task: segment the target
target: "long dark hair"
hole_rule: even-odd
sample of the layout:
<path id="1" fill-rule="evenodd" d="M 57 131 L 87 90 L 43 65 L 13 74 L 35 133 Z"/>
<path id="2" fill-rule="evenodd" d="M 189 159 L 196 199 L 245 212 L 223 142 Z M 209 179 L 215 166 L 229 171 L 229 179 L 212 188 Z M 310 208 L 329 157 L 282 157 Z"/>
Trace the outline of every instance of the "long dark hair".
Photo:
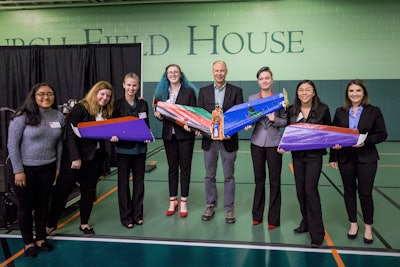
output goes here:
<path id="1" fill-rule="evenodd" d="M 295 123 L 298 115 L 300 113 L 301 103 L 300 98 L 299 100 L 298 93 L 299 87 L 303 84 L 307 83 L 311 85 L 313 88 L 314 92 L 314 96 L 312 100 L 312 105 L 310 113 L 311 123 L 314 123 L 315 113 L 316 108 L 322 103 L 319 98 L 318 95 L 314 82 L 310 80 L 303 80 L 298 83 L 296 90 L 296 94 L 295 97 L 294 102 L 291 109 L 290 110 L 290 123 Z"/>
<path id="2" fill-rule="evenodd" d="M 36 84 L 32 87 L 27 96 L 24 102 L 16 111 L 15 116 L 18 116 L 24 114 L 26 115 L 26 119 L 25 123 L 28 125 L 37 125 L 41 122 L 41 118 L 38 105 L 35 98 L 36 93 L 40 87 L 44 86 L 48 86 L 52 91 L 54 94 L 54 102 L 51 107 L 53 109 L 58 109 L 56 93 L 52 86 L 51 87 L 48 83 L 42 82 L 40 83 Z"/>

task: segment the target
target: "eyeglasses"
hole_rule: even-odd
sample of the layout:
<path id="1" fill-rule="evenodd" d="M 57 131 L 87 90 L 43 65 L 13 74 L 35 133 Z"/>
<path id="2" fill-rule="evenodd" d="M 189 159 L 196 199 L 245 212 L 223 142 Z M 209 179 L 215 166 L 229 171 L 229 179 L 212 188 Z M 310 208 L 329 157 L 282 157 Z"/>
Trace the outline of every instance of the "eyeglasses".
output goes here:
<path id="1" fill-rule="evenodd" d="M 181 72 L 177 71 L 168 71 L 167 74 L 170 75 L 174 74 L 178 74 Z"/>
<path id="2" fill-rule="evenodd" d="M 300 89 L 299 88 L 298 93 L 305 93 L 309 94 L 313 92 L 314 90 L 311 88 L 306 88 L 304 89 Z"/>
<path id="3" fill-rule="evenodd" d="M 46 95 L 48 98 L 52 98 L 54 97 L 54 93 L 50 92 L 44 93 L 46 92 L 42 92 L 35 94 L 35 95 L 41 98 L 44 98 Z"/>

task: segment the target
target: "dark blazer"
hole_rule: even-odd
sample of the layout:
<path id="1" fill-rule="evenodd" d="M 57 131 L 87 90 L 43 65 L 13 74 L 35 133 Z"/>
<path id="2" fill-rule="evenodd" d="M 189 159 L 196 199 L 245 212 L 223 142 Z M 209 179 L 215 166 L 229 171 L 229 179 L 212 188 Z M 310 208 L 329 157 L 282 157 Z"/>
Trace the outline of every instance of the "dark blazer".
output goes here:
<path id="1" fill-rule="evenodd" d="M 383 116 L 379 108 L 371 105 L 366 105 L 361 114 L 358 126 L 358 131 L 362 134 L 368 133 L 364 146 L 359 148 L 347 147 L 338 150 L 332 149 L 330 151 L 330 158 L 329 162 L 335 162 L 337 161 L 342 163 L 349 162 L 359 162 L 364 163 L 378 161 L 379 156 L 375 145 L 385 140 L 387 136 L 386 128 Z M 349 127 L 349 111 L 347 111 L 341 107 L 336 110 L 334 117 L 333 125 L 343 127 Z"/>
<path id="2" fill-rule="evenodd" d="M 176 129 L 175 130 L 175 136 L 177 140 L 194 139 L 195 135 L 193 131 L 191 132 L 184 130 L 182 126 L 176 124 L 176 123 L 166 119 L 163 120 L 162 138 L 166 140 L 171 140 L 172 138 L 172 128 Z M 179 104 L 189 106 L 196 106 L 196 97 L 194 92 L 191 88 L 187 88 L 182 86 L 180 89 L 176 99 L 175 104 Z"/>
<path id="3" fill-rule="evenodd" d="M 309 114 L 308 118 L 303 122 L 308 123 L 327 125 L 331 125 L 331 118 L 329 108 L 326 104 L 319 103 L 317 107 L 313 105 Z M 292 157 L 318 157 L 327 154 L 326 149 L 315 149 L 313 150 L 292 151 Z M 288 125 L 296 123 L 297 118 L 298 114 L 293 114 L 293 106 L 291 106 L 288 111 L 289 115 L 288 120 L 289 118 Z"/>
<path id="4" fill-rule="evenodd" d="M 91 116 L 86 108 L 80 103 L 77 103 L 72 109 L 66 118 L 66 132 L 67 134 L 66 139 L 66 143 L 69 154 L 70 161 L 72 161 L 80 159 L 84 161 L 88 161 L 92 160 L 95 154 L 97 148 L 97 144 L 100 143 L 101 152 L 105 154 L 105 149 L 104 140 L 81 138 L 77 137 L 72 129 L 71 124 L 76 127 L 79 122 L 95 121 L 95 117 Z"/>
<path id="5" fill-rule="evenodd" d="M 224 112 L 230 109 L 232 106 L 243 103 L 243 96 L 242 89 L 238 87 L 228 83 L 226 83 L 225 95 L 222 109 Z M 206 110 L 211 113 L 215 109 L 215 105 L 214 84 L 212 84 L 207 86 L 200 89 L 198 102 L 198 106 Z M 229 152 L 232 152 L 238 150 L 238 133 L 232 135 L 230 139 L 226 139 L 222 141 L 226 150 Z M 209 150 L 210 145 L 213 140 L 209 138 L 202 138 L 202 150 Z"/>
<path id="6" fill-rule="evenodd" d="M 114 102 L 114 105 L 113 118 L 123 117 L 128 116 L 132 116 L 139 117 L 139 114 L 144 113 L 147 115 L 144 119 L 148 127 L 150 128 L 149 119 L 148 106 L 147 102 L 143 99 L 139 99 L 136 95 L 135 100 L 136 104 L 136 108 L 134 113 L 131 112 L 129 105 L 130 104 L 126 101 L 125 96 L 124 96 Z M 117 142 L 116 141 L 115 145 L 120 148 L 130 149 L 135 147 L 137 143 L 139 143 L 143 145 L 147 145 L 143 142 L 141 142 L 127 141 L 121 140 Z"/>

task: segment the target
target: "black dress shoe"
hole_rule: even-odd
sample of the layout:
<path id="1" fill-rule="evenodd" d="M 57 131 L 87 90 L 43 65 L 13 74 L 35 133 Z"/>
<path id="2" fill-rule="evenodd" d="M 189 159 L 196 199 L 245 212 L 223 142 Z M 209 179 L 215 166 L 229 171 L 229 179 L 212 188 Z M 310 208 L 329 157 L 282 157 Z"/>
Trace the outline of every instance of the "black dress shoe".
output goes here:
<path id="1" fill-rule="evenodd" d="M 134 222 L 136 223 L 134 224 L 139 225 L 143 225 L 143 220 L 140 219 Z"/>
<path id="2" fill-rule="evenodd" d="M 358 234 L 358 229 L 357 232 L 354 234 L 347 234 L 348 239 L 356 239 L 356 238 Z"/>
<path id="3" fill-rule="evenodd" d="M 372 244 L 374 240 L 372 239 L 368 239 L 364 237 L 364 243 L 368 244 Z"/>
<path id="4" fill-rule="evenodd" d="M 53 246 L 49 243 L 46 241 L 45 241 L 40 245 L 42 246 L 38 246 L 37 244 L 37 247 L 42 251 L 49 252 L 53 250 Z"/>
<path id="5" fill-rule="evenodd" d="M 294 229 L 293 231 L 296 233 L 304 233 L 308 232 L 308 228 L 306 227 L 299 226 L 299 227 Z"/>
<path id="6" fill-rule="evenodd" d="M 79 226 L 79 230 L 83 232 L 84 236 L 89 237 L 94 235 L 95 233 L 93 228 L 89 227 L 85 228 L 81 228 L 81 226 Z"/>
<path id="7" fill-rule="evenodd" d="M 31 246 L 33 247 L 30 247 L 26 249 L 24 249 L 24 254 L 26 258 L 33 258 L 37 256 L 37 250 L 36 246 Z"/>
<path id="8" fill-rule="evenodd" d="M 134 227 L 133 223 L 129 222 L 122 222 L 122 225 L 126 227 L 127 228 L 133 228 Z"/>

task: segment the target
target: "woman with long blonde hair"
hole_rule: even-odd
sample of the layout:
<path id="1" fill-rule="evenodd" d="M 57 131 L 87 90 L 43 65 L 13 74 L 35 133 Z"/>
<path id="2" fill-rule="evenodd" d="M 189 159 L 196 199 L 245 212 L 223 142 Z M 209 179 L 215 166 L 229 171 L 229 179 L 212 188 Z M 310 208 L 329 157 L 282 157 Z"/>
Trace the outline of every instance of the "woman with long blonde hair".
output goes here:
<path id="1" fill-rule="evenodd" d="M 74 106 L 66 118 L 66 139 L 64 145 L 65 161 L 60 172 L 60 176 L 57 181 L 53 200 L 50 209 L 50 217 L 47 226 L 47 232 L 49 233 L 57 227 L 57 222 L 62 213 L 69 195 L 77 182 L 80 184 L 81 197 L 80 202 L 80 213 L 81 223 L 79 229 L 86 236 L 90 236 L 94 235 L 94 229 L 88 225 L 91 212 L 96 195 L 96 187 L 98 179 L 102 175 L 103 164 L 106 154 L 104 140 L 80 138 L 73 132 L 71 125 L 75 127 L 81 122 L 106 120 L 112 117 L 114 101 L 114 90 L 111 84 L 105 81 L 98 81 L 90 90 L 85 97 Z"/>

